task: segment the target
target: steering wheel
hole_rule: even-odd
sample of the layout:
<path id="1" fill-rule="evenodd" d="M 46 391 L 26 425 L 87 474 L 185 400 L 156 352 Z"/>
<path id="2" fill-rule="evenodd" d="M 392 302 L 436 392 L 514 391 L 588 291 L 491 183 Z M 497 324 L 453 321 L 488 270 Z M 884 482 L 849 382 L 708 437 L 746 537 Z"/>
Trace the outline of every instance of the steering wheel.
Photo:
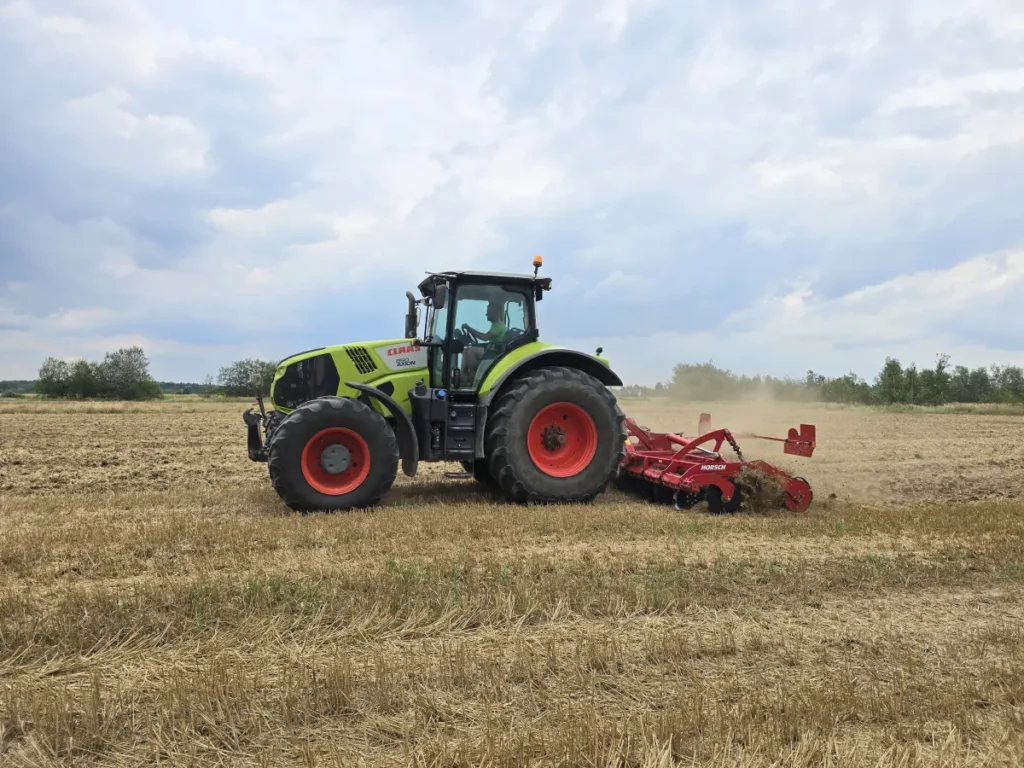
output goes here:
<path id="1" fill-rule="evenodd" d="M 467 323 L 463 323 L 461 327 L 455 332 L 459 336 L 469 339 L 472 344 L 476 344 L 478 345 L 482 343 L 478 337 L 472 331 Z"/>

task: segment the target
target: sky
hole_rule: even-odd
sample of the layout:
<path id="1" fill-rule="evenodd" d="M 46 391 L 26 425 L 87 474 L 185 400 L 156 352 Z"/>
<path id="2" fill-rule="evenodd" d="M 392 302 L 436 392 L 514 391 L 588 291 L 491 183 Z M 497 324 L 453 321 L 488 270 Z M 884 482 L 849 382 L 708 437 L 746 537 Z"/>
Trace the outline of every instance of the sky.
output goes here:
<path id="1" fill-rule="evenodd" d="M 807 370 L 872 379 L 888 355 L 929 368 L 941 352 L 963 365 L 1024 364 L 1024 5 L 1017 0 L 801 1 L 537 0 L 332 0 L 156 3 L 137 0 L 0 0 L 0 309 L 0 378 L 33 378 L 46 356 L 98 359 L 119 346 L 143 345 L 156 379 L 197 381 L 244 356 L 272 360 L 325 344 L 402 336 L 406 292 L 428 271 L 463 268 L 526 272 L 540 253 L 554 286 L 539 307 L 542 339 L 592 352 L 599 345 L 628 384 L 667 381 L 676 362 L 712 362 L 737 372 L 802 377 Z"/>

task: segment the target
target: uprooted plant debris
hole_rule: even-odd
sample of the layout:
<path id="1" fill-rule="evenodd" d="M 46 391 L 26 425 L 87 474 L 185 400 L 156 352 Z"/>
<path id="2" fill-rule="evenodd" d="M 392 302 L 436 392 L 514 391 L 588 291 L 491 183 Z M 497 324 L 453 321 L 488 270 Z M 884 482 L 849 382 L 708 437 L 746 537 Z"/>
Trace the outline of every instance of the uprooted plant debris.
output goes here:
<path id="1" fill-rule="evenodd" d="M 743 496 L 742 510 L 753 512 L 768 512 L 785 508 L 784 487 L 781 481 L 756 468 L 750 467 L 745 467 L 735 480 L 742 490 Z"/>

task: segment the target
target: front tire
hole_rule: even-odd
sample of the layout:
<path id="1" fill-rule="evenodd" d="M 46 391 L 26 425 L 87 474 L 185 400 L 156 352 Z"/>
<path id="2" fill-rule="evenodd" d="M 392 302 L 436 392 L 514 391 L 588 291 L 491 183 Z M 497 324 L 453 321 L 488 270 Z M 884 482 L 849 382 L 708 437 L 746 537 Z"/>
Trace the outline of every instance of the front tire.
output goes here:
<path id="1" fill-rule="evenodd" d="M 578 370 L 562 367 L 550 367 L 528 373 L 512 384 L 509 390 L 499 397 L 490 416 L 485 446 L 491 476 L 506 496 L 515 503 L 588 503 L 605 490 L 616 477 L 625 454 L 625 417 L 611 392 L 597 379 Z"/>
<path id="2" fill-rule="evenodd" d="M 279 423 L 269 448 L 268 463 L 273 487 L 287 506 L 298 512 L 332 511 L 375 506 L 390 489 L 397 477 L 399 454 L 396 437 L 382 415 L 358 400 L 333 396 L 315 399 L 302 404 Z"/>

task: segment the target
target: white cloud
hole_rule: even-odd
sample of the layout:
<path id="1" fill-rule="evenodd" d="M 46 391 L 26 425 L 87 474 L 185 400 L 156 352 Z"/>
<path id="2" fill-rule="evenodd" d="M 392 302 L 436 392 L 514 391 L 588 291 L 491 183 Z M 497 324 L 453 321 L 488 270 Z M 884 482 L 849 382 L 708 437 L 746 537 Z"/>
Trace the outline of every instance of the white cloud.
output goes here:
<path id="1" fill-rule="evenodd" d="M 187 118 L 177 115 L 134 114 L 131 96 L 121 88 L 111 88 L 66 102 L 64 129 L 71 138 L 79 142 L 79 152 L 91 163 L 99 164 L 104 171 L 128 175 L 137 183 L 152 185 L 200 174 L 207 170 L 206 157 L 209 150 L 209 141 L 203 131 Z"/>
<path id="2" fill-rule="evenodd" d="M 870 380 L 889 355 L 930 367 L 939 354 L 950 354 L 953 363 L 975 367 L 996 364 L 1024 364 L 1024 332 L 1014 320 L 1022 317 L 1019 305 L 1024 293 L 1024 249 L 976 256 L 947 269 L 922 271 L 900 276 L 832 298 L 817 297 L 808 287 L 764 297 L 752 307 L 729 314 L 722 325 L 709 332 L 690 333 L 660 328 L 651 336 L 615 339 L 574 339 L 566 342 L 584 349 L 601 343 L 623 374 L 638 383 L 669 380 L 674 363 L 712 360 L 739 373 L 802 376 L 790 361 L 801 359 L 807 368 L 837 376 L 852 370 Z M 1008 334 L 1013 342 L 1006 348 L 967 341 L 955 331 L 967 327 L 977 334 Z"/>
<path id="3" fill-rule="evenodd" d="M 901 110 L 937 107 L 962 106 L 970 106 L 972 97 L 979 95 L 1006 94 L 1016 94 L 1024 89 L 1024 69 L 1018 68 L 1007 70 L 993 70 L 962 77 L 947 78 L 939 75 L 932 75 L 927 82 L 907 88 L 886 98 L 878 109 L 881 114 L 890 114 Z"/>
<path id="4" fill-rule="evenodd" d="M 754 307 L 726 317 L 723 328 L 733 332 L 755 329 L 769 339 L 778 338 L 794 343 L 810 340 L 841 346 L 881 346 L 935 339 L 940 327 L 964 318 L 986 317 L 992 330 L 1002 330 L 1015 302 L 1024 296 L 1024 250 L 975 257 L 944 270 L 930 270 L 901 275 L 881 283 L 860 288 L 835 299 L 817 298 L 809 291 L 764 299 Z"/>

